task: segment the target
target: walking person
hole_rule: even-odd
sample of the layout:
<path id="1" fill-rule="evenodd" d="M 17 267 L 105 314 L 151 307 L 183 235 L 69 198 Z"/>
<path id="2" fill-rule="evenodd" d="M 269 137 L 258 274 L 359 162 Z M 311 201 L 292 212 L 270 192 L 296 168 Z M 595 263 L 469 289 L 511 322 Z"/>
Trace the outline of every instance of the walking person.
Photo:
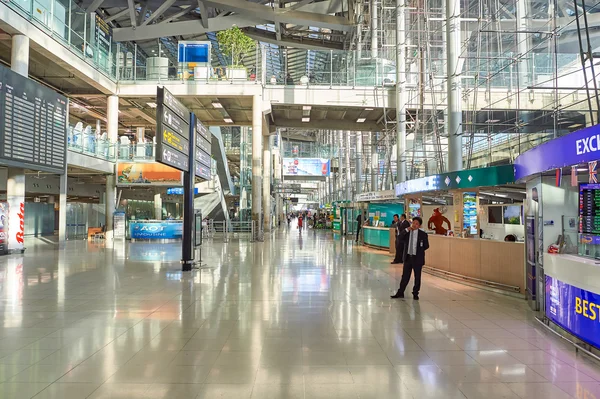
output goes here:
<path id="1" fill-rule="evenodd" d="M 298 228 L 300 235 L 303 227 L 303 217 L 300 215 L 298 218 Z"/>
<path id="2" fill-rule="evenodd" d="M 357 223 L 356 240 L 354 241 L 358 244 L 360 231 L 362 227 L 362 210 L 358 215 L 356 219 Z"/>
<path id="3" fill-rule="evenodd" d="M 411 274 L 414 272 L 414 286 L 412 291 L 414 300 L 419 300 L 419 294 L 421 283 L 421 277 L 422 269 L 425 263 L 425 252 L 429 247 L 428 236 L 426 232 L 421 230 L 422 220 L 420 217 L 414 217 L 411 226 L 405 229 L 400 231 L 400 238 L 404 245 L 404 259 L 403 272 L 399 289 L 391 298 L 404 298 L 404 292 L 409 282 Z"/>
<path id="4" fill-rule="evenodd" d="M 395 264 L 399 264 L 403 262 L 404 247 L 404 243 L 400 239 L 401 232 L 409 227 L 410 227 L 410 223 L 406 219 L 406 215 L 402 214 L 399 218 L 396 213 L 394 216 L 394 221 L 396 229 L 395 231 L 396 233 L 395 246 L 396 252 L 394 260 L 390 263 Z"/>

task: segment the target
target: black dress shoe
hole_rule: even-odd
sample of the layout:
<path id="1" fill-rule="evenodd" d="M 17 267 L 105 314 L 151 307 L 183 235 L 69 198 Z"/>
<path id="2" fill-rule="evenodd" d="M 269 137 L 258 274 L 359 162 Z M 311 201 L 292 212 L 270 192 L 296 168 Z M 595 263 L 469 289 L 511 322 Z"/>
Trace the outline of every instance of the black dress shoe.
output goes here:
<path id="1" fill-rule="evenodd" d="M 392 264 L 399 264 L 402 262 L 397 262 L 393 261 L 393 262 L 390 263 Z"/>
<path id="2" fill-rule="evenodd" d="M 418 294 L 413 294 L 413 299 L 415 300 L 419 300 L 419 298 Z"/>
<path id="3" fill-rule="evenodd" d="M 404 294 L 399 292 L 399 291 L 394 295 L 390 296 L 391 298 L 396 299 L 402 299 L 404 298 Z"/>

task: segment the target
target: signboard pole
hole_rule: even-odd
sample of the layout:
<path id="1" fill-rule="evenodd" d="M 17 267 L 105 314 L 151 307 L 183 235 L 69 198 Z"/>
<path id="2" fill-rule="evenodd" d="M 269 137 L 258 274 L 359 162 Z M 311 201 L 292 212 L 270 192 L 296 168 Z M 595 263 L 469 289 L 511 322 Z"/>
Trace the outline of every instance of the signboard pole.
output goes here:
<path id="1" fill-rule="evenodd" d="M 184 216 L 183 225 L 182 248 L 182 271 L 191 271 L 194 264 L 194 233 L 193 235 L 195 213 L 194 210 L 194 197 L 195 175 L 195 164 L 194 160 L 196 143 L 195 132 L 196 118 L 194 114 L 190 112 L 189 137 L 190 144 L 188 149 L 189 155 L 188 170 L 183 172 L 184 198 Z"/>

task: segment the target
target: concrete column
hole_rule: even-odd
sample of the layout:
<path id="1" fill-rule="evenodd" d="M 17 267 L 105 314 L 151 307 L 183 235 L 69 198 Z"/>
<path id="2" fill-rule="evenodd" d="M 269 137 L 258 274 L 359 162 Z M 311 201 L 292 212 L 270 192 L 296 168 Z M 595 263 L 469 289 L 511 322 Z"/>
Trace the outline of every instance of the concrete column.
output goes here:
<path id="1" fill-rule="evenodd" d="M 522 58 L 520 62 L 517 65 L 519 73 L 519 87 L 515 90 L 520 90 L 526 88 L 531 84 L 530 73 L 530 63 L 528 58 L 528 54 L 530 47 L 530 40 L 531 36 L 530 33 L 522 33 L 518 35 L 518 52 Z M 524 0 L 517 0 L 517 23 L 518 25 L 517 30 L 523 32 L 529 32 L 529 29 L 527 15 L 527 2 Z M 521 103 L 516 106 L 520 107 Z M 524 101 L 528 101 L 527 97 Z"/>
<path id="2" fill-rule="evenodd" d="M 254 221 L 256 230 L 254 239 L 262 239 L 262 222 L 261 224 L 262 201 L 262 152 L 262 98 L 259 94 L 253 97 L 252 126 L 252 220 Z"/>
<path id="3" fill-rule="evenodd" d="M 370 191 L 378 191 L 378 184 L 379 162 L 377 150 L 377 133 L 372 131 L 370 135 L 371 145 L 371 178 Z"/>
<path id="4" fill-rule="evenodd" d="M 162 220 L 162 201 L 161 194 L 157 192 L 154 196 L 154 218 L 157 220 Z"/>
<path id="5" fill-rule="evenodd" d="M 371 58 L 378 58 L 378 10 L 376 0 L 370 0 L 371 16 Z"/>
<path id="6" fill-rule="evenodd" d="M 271 227 L 271 164 L 272 162 L 271 153 L 270 136 L 263 136 L 263 189 L 262 193 L 263 199 L 264 227 L 264 231 L 266 232 L 270 231 Z"/>
<path id="7" fill-rule="evenodd" d="M 24 212 L 25 190 L 25 169 L 9 167 L 7 171 L 7 200 L 9 208 L 8 221 L 8 250 L 12 252 L 22 252 L 24 249 L 24 225 L 25 217 Z M 29 37 L 22 35 L 16 35 L 12 37 L 11 58 L 11 70 L 25 77 L 28 77 L 29 59 Z"/>
<path id="8" fill-rule="evenodd" d="M 115 211 L 116 203 L 116 178 L 114 174 L 106 176 L 105 212 L 106 218 L 106 241 L 113 240 L 113 215 Z M 118 96 L 113 95 L 108 97 L 107 102 L 107 135 L 111 144 L 115 144 L 118 139 L 118 115 L 119 101 Z"/>
<path id="9" fill-rule="evenodd" d="M 66 241 L 66 223 L 67 203 L 68 181 L 66 170 L 63 175 L 60 175 L 59 194 L 59 246 L 63 246 Z"/>
<path id="10" fill-rule="evenodd" d="M 346 170 L 346 200 L 353 201 L 352 194 L 352 186 L 351 171 L 350 156 L 351 148 L 350 141 L 351 143 L 350 137 L 351 131 L 344 131 L 343 133 L 346 137 L 345 136 L 346 146 L 345 158 Z"/>
<path id="11" fill-rule="evenodd" d="M 397 13 L 396 30 L 396 92 L 396 113 L 397 127 L 396 131 L 397 135 L 396 140 L 397 178 L 397 184 L 407 180 L 406 171 L 406 98 L 405 94 L 406 88 L 406 20 L 405 16 L 406 0 L 396 0 Z"/>
<path id="12" fill-rule="evenodd" d="M 355 168 L 356 168 L 355 178 L 356 182 L 356 193 L 358 196 L 362 191 L 361 183 L 362 173 L 363 175 L 362 166 L 362 132 L 356 132 L 356 150 L 355 155 L 356 161 L 355 159 L 356 164 Z"/>
<path id="13" fill-rule="evenodd" d="M 448 95 L 447 118 L 446 126 L 448 137 L 448 171 L 458 171 L 463 169 L 462 148 L 462 123 L 461 100 L 461 86 L 459 64 L 461 27 L 460 24 L 460 0 L 446 0 L 446 30 L 447 76 L 447 91 Z"/>

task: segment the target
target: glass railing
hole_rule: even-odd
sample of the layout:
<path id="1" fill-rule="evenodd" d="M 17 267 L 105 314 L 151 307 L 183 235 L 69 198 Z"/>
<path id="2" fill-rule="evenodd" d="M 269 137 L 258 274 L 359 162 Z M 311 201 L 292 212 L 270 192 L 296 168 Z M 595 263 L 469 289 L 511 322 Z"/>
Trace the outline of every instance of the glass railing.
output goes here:
<path id="1" fill-rule="evenodd" d="M 0 5 L 8 7 L 41 29 L 76 55 L 113 80 L 116 80 L 116 65 L 118 45 L 112 39 L 108 32 L 108 28 L 101 19 L 94 13 L 88 13 L 71 0 L 12 0 L 10 1 L 2 1 Z"/>
<path id="2" fill-rule="evenodd" d="M 116 162 L 116 144 L 104 139 L 97 138 L 93 135 L 78 133 L 74 134 L 70 133 L 68 137 L 67 148 L 69 150 L 112 162 Z"/>

